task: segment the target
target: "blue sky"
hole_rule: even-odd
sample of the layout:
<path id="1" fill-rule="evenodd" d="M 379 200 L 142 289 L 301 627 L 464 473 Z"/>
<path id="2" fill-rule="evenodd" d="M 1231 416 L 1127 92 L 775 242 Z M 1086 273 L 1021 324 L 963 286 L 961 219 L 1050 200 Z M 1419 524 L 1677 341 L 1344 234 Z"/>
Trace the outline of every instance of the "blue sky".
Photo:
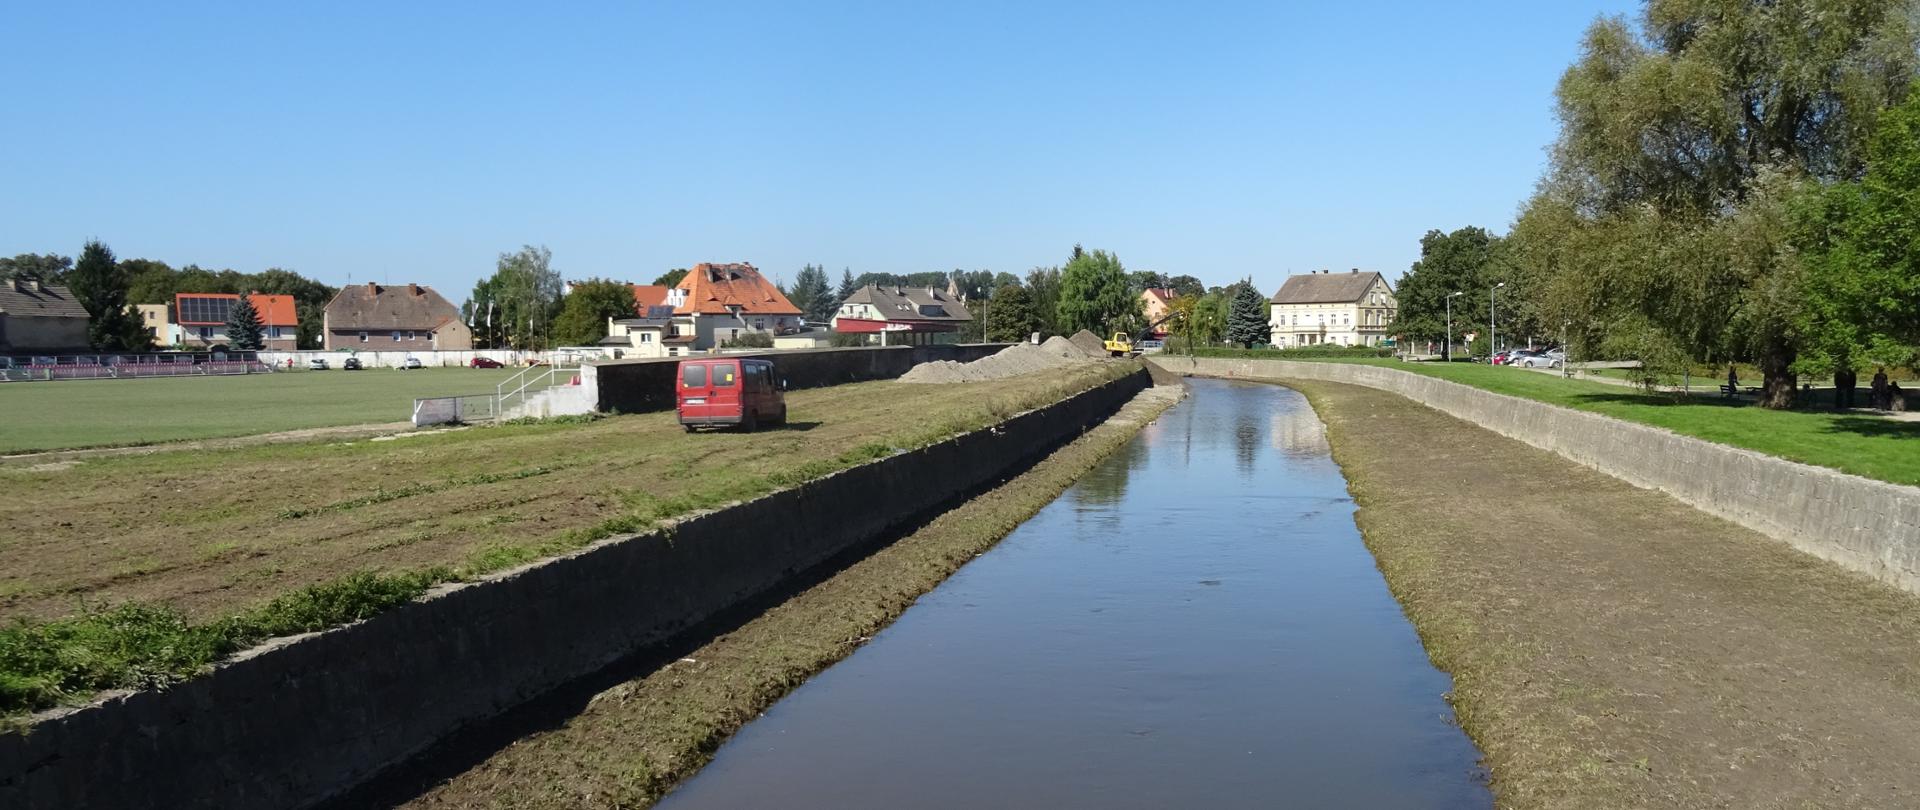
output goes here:
<path id="1" fill-rule="evenodd" d="M 1551 89 L 1595 15 L 1635 10 L 1627 0 L 1486 2 L 1192 3 L 478 3 L 179 4 L 13 3 L 5 17 L 9 53 L 0 84 L 16 122 L 0 130 L 0 254 L 77 251 L 87 237 L 103 239 L 120 255 L 251 271 L 278 265 L 329 281 L 427 282 L 459 301 L 502 251 L 545 243 L 567 277 L 606 276 L 644 282 L 670 267 L 744 259 L 787 279 L 807 262 L 860 271 L 1011 270 L 1061 263 L 1075 242 L 1115 251 L 1130 268 L 1193 274 L 1214 285 L 1249 275 L 1271 290 L 1290 272 L 1356 267 L 1403 273 L 1426 230 L 1475 224 L 1504 229 L 1537 178 L 1554 131 Z"/>

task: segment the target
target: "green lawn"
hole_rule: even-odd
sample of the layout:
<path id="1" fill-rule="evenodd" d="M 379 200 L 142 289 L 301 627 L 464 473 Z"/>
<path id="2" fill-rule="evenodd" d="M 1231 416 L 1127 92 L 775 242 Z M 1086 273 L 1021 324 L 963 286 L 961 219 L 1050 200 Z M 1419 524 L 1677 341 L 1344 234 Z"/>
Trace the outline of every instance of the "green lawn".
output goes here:
<path id="1" fill-rule="evenodd" d="M 1920 486 L 1920 422 L 1902 422 L 1866 415 L 1824 411 L 1773 411 L 1743 401 L 1721 399 L 1706 379 L 1707 393 L 1684 398 L 1675 395 L 1646 394 L 1630 388 L 1480 364 L 1407 363 L 1391 359 L 1315 360 L 1388 366 L 1494 391 L 1668 429 L 1677 433 L 1894 483 Z"/>
<path id="2" fill-rule="evenodd" d="M 400 370 L 393 369 L 292 371 L 244 376 L 0 383 L 0 453 L 135 444 L 248 435 L 318 427 L 405 421 L 410 418 L 413 397 L 489 393 L 517 369 L 448 369 Z"/>

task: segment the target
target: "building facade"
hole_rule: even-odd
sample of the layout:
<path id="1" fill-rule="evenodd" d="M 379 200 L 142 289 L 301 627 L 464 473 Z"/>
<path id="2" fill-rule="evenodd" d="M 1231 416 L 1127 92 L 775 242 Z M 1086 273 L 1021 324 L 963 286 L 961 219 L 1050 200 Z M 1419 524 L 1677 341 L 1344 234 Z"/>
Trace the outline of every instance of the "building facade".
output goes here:
<path id="1" fill-rule="evenodd" d="M 1151 335 L 1156 339 L 1164 339 L 1169 333 L 1168 323 L 1172 313 L 1171 304 L 1176 295 L 1172 288 L 1149 288 L 1142 291 L 1141 297 L 1143 304 L 1142 310 L 1146 323 L 1151 325 Z"/>
<path id="2" fill-rule="evenodd" d="M 699 263 L 667 294 L 666 304 L 673 307 L 673 331 L 665 340 L 671 357 L 679 353 L 711 349 L 751 333 L 763 333 L 770 337 L 797 332 L 801 327 L 802 312 L 771 282 L 749 263 Z"/>
<path id="3" fill-rule="evenodd" d="M 65 286 L 46 284 L 33 275 L 0 280 L 0 353 L 85 351 L 89 346 L 89 314 Z"/>
<path id="4" fill-rule="evenodd" d="M 181 339 L 178 333 L 178 327 L 173 323 L 169 304 L 138 304 L 136 308 L 151 344 L 158 347 L 170 347 L 179 344 Z"/>
<path id="5" fill-rule="evenodd" d="M 1283 349 L 1323 345 L 1354 346 L 1390 346 L 1390 328 L 1397 313 L 1397 304 L 1392 288 L 1380 273 L 1355 270 L 1343 274 L 1324 271 L 1290 276 L 1271 300 L 1270 324 L 1272 345 Z"/>
<path id="6" fill-rule="evenodd" d="M 951 280 L 946 290 L 872 285 L 860 288 L 842 302 L 830 323 L 835 333 L 877 335 L 880 345 L 927 345 L 951 340 L 963 325 L 972 320 L 970 313 Z"/>
<path id="7" fill-rule="evenodd" d="M 329 351 L 344 350 L 392 351 L 419 350 L 472 350 L 472 334 L 457 308 L 431 288 L 415 284 L 390 286 L 368 283 L 343 287 L 326 306 L 323 322 L 324 348 Z"/>
<path id="8" fill-rule="evenodd" d="M 170 345 L 178 345 L 191 349 L 203 349 L 211 346 L 228 344 L 227 323 L 232 309 L 241 297 L 236 294 L 204 293 L 178 293 L 173 306 L 171 330 L 176 333 Z M 269 295 L 256 293 L 247 295 L 262 326 L 263 349 L 290 351 L 297 348 L 298 321 L 294 299 L 289 295 Z"/>

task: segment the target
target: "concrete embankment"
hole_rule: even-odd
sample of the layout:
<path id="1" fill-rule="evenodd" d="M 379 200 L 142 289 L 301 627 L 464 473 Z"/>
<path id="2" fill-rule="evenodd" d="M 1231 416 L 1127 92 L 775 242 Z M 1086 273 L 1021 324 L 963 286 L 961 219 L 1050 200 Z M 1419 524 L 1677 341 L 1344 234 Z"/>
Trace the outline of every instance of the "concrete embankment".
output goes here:
<path id="1" fill-rule="evenodd" d="M 1909 591 L 1920 592 L 1920 489 L 1880 482 L 1681 435 L 1656 428 L 1487 391 L 1406 371 L 1371 365 L 1271 360 L 1157 357 L 1149 361 L 1175 373 L 1224 378 L 1316 380 L 1354 384 L 1392 392 L 1500 434 L 1552 452 L 1635 485 L 1662 491 L 1692 506 L 1790 544 L 1796 548 Z"/>
<path id="2" fill-rule="evenodd" d="M 41 719 L 28 733 L 0 735 L 0 807 L 299 807 L 330 797 L 461 729 L 673 635 L 862 543 L 882 537 L 940 505 L 987 485 L 1104 419 L 1151 382 L 1142 370 L 993 426 L 835 474 L 740 505 L 688 519 L 662 532 L 605 540 L 577 553 L 473 583 L 443 587 L 421 600 L 347 627 L 275 642 L 170 689 L 119 695 L 79 710 Z"/>

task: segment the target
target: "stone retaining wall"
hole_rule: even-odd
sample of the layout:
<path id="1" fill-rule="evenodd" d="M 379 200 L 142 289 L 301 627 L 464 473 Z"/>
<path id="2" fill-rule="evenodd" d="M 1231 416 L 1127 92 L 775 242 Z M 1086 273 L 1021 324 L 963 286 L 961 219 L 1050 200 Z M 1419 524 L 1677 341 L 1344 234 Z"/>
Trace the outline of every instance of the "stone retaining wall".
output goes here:
<path id="1" fill-rule="evenodd" d="M 119 695 L 82 709 L 43 718 L 26 733 L 0 734 L 0 807 L 229 808 L 305 807 L 339 793 L 474 722 L 487 718 L 687 628 L 852 548 L 876 540 L 945 503 L 1018 472 L 1024 465 L 1102 421 L 1151 383 L 1145 369 L 986 429 L 855 468 L 737 506 L 686 520 L 664 532 L 607 540 L 568 556 L 501 574 L 480 583 L 444 586 L 422 599 L 354 625 L 278 641 L 170 689 Z"/>
<path id="2" fill-rule="evenodd" d="M 1784 541 L 1801 550 L 1912 592 L 1920 592 L 1920 488 L 1886 483 L 1685 436 L 1661 429 L 1497 393 L 1383 366 L 1274 360 L 1154 358 L 1152 362 L 1179 373 L 1222 378 L 1323 380 L 1361 385 L 1395 393 L 1501 434 L 1550 451 L 1642 487 L 1663 491 L 1697 508 Z"/>
<path id="3" fill-rule="evenodd" d="M 729 354 L 723 356 L 761 358 L 773 361 L 790 389 L 815 388 L 854 382 L 897 378 L 917 364 L 938 360 L 972 361 L 1006 348 L 1007 344 L 945 344 L 926 346 L 864 347 Z M 582 383 L 597 390 L 598 411 L 629 413 L 670 410 L 674 407 L 674 376 L 680 357 L 639 360 L 599 361 L 583 367 Z"/>

